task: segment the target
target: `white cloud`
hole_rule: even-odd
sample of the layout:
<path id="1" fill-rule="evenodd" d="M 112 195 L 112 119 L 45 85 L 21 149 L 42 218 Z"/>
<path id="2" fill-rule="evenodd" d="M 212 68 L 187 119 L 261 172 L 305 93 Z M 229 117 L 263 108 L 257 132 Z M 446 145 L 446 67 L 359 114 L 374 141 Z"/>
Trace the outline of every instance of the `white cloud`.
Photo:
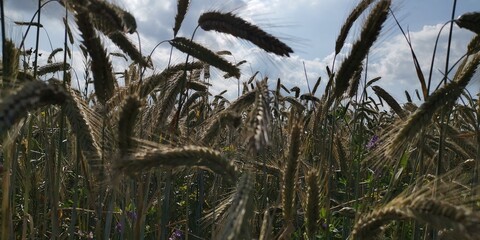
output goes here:
<path id="1" fill-rule="evenodd" d="M 269 75 L 272 85 L 279 77 L 287 87 L 299 86 L 305 92 L 307 87 L 303 65 L 304 62 L 311 88 L 320 75 L 323 81 L 317 94 L 321 94 L 327 80 L 325 66 L 332 66 L 334 39 L 353 4 L 335 0 L 313 1 L 301 0 L 297 1 L 275 0 L 232 0 L 228 1 L 207 0 L 192 2 L 179 34 L 179 36 L 190 37 L 197 25 L 197 20 L 201 13 L 208 10 L 231 11 L 258 25 L 283 40 L 285 35 L 295 36 L 286 41 L 288 45 L 293 45 L 296 54 L 292 54 L 291 58 L 281 58 L 265 52 L 247 41 L 214 32 L 208 32 L 198 29 L 194 39 L 214 51 L 229 50 L 233 53 L 233 57 L 225 57 L 234 63 L 246 59 L 247 64 L 242 65 L 242 81 L 246 81 L 256 70 L 260 71 L 258 78 Z M 393 27 L 389 32 L 390 38 L 381 39 L 373 48 L 369 57 L 369 78 L 379 76 L 383 78 L 377 83 L 401 101 L 405 99 L 403 90 L 411 91 L 419 87 L 408 46 L 403 36 L 397 35 L 398 29 Z M 138 30 L 141 36 L 143 54 L 147 55 L 158 42 L 172 38 L 172 28 L 176 11 L 176 1 L 134 0 L 116 0 L 119 5 L 132 13 L 137 19 Z M 412 43 L 425 75 L 427 76 L 435 38 L 441 25 L 425 26 L 419 31 L 410 33 Z M 53 3 L 50 10 L 46 9 L 42 22 L 51 35 L 53 48 L 63 47 L 63 28 L 57 4 Z M 228 89 L 227 97 L 234 98 L 237 94 L 237 81 L 233 79 L 222 79 L 223 73 L 217 70 L 214 74 L 212 92 L 216 93 Z M 464 53 L 471 35 L 465 30 L 455 29 L 452 47 L 452 62 Z M 24 21 L 30 18 L 36 2 L 30 1 L 29 8 L 17 3 L 9 5 L 15 10 L 10 13 L 11 19 Z M 157 72 L 162 70 L 167 66 L 170 50 L 168 43 L 164 43 L 155 52 L 153 59 Z M 434 73 L 434 86 L 441 77 L 436 69 L 443 69 L 445 55 L 446 37 L 443 33 L 439 46 Z M 183 62 L 186 56 L 174 50 L 173 63 Z M 81 57 L 75 57 L 74 68 L 79 70 L 83 67 Z M 51 49 L 46 41 L 42 41 L 42 49 L 47 52 Z M 293 23 L 293 26 L 277 28 L 279 24 Z M 336 66 L 338 67 L 344 56 L 338 56 Z M 109 41 L 105 40 L 111 50 L 115 49 Z M 121 62 L 117 67 L 122 68 L 128 64 Z M 135 34 L 131 40 L 137 42 Z M 356 35 L 354 29 L 351 39 Z M 23 19 L 14 19 L 21 15 Z M 447 33 L 447 27 L 442 32 Z M 75 29 L 75 23 L 71 27 Z"/>

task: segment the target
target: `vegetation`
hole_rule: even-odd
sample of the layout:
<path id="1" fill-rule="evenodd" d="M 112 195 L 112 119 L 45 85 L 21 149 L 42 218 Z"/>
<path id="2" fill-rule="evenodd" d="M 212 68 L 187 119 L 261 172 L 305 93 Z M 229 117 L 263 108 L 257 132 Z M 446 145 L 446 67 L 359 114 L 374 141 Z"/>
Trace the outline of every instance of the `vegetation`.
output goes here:
<path id="1" fill-rule="evenodd" d="M 179 0 L 171 39 L 162 42 L 185 55 L 185 62 L 169 64 L 157 73 L 145 74 L 147 68 L 162 69 L 154 65 L 127 36 L 137 31 L 134 15 L 104 0 L 56 1 L 65 8 L 65 38 L 63 47 L 53 50 L 46 65 L 38 65 L 38 47 L 32 51 L 25 50 L 23 39 L 19 47 L 3 35 L 2 77 L 0 82 L 1 192 L 1 239 L 348 239 L 480 239 L 480 190 L 478 185 L 480 165 L 480 103 L 477 95 L 467 92 L 466 86 L 473 80 L 480 61 L 480 35 L 473 38 L 451 79 L 443 78 L 440 88 L 430 91 L 431 79 L 423 74 L 412 50 L 417 75 L 422 87 L 420 105 L 415 105 L 407 91 L 407 104 L 401 104 L 382 88 L 373 84 L 381 78 L 368 79 L 366 59 L 386 20 L 394 17 L 390 0 L 362 0 L 347 19 L 336 42 L 335 53 L 339 54 L 353 25 L 362 14 L 367 15 L 359 36 L 341 66 L 328 68 L 326 90 L 317 94 L 321 79 L 305 94 L 298 86 L 288 90 L 281 80 L 257 79 L 257 74 L 246 76 L 238 69 L 242 62 L 232 64 L 223 57 L 228 51 L 213 50 L 194 41 L 194 36 L 178 36 L 184 17 L 188 13 L 189 1 Z M 234 14 L 212 11 L 201 14 L 196 31 L 216 31 L 249 41 L 270 54 L 287 57 L 294 51 L 277 38 Z M 231 102 L 221 94 L 212 97 L 208 89 L 219 79 L 209 79 L 212 66 L 226 73 L 224 78 L 235 77 L 243 84 L 243 94 Z M 74 46 L 82 49 L 85 65 L 85 89 L 72 89 L 71 50 Z M 454 21 L 460 26 L 478 33 L 479 13 L 470 13 Z M 131 58 L 132 64 L 120 73 L 115 73 L 110 59 L 115 57 Z M 123 53 L 110 53 L 103 45 L 100 36 L 109 37 Z M 82 41 L 75 43 L 69 20 L 73 16 Z M 36 21 L 16 23 L 37 30 L 42 26 L 39 16 Z M 38 17 L 48 2 L 39 1 Z M 57 53 L 63 53 L 63 61 L 53 61 Z"/>

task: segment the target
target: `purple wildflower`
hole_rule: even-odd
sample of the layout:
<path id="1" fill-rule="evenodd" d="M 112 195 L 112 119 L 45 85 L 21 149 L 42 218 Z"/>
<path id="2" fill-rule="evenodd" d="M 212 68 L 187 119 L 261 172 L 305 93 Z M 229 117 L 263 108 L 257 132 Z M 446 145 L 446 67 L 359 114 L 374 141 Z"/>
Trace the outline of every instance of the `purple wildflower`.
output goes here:
<path id="1" fill-rule="evenodd" d="M 183 234 L 181 230 L 177 229 L 171 234 L 171 237 L 170 235 L 169 240 L 182 240 L 183 238 Z"/>
<path id="2" fill-rule="evenodd" d="M 370 150 L 377 146 L 379 139 L 380 138 L 376 135 L 374 135 L 366 145 L 366 147 L 369 151 Z"/>
<path id="3" fill-rule="evenodd" d="M 133 211 L 127 211 L 127 217 L 131 219 L 132 220 L 136 220 L 137 218 L 137 213 Z"/>
<path id="4" fill-rule="evenodd" d="M 115 230 L 120 233 L 122 233 L 124 229 L 124 227 L 122 223 L 120 222 L 118 222 L 115 227 Z"/>

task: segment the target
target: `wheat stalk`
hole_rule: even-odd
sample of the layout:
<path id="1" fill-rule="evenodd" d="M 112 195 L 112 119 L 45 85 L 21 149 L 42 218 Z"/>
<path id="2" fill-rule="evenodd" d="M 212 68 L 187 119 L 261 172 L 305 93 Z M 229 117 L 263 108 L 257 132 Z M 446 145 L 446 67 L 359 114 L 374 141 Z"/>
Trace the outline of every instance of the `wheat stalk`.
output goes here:
<path id="1" fill-rule="evenodd" d="M 288 54 L 293 53 L 293 50 L 288 46 L 275 37 L 267 33 L 258 27 L 231 13 L 222 13 L 215 11 L 203 13 L 198 20 L 199 26 L 206 31 L 212 30 L 223 33 L 229 34 L 233 36 L 247 40 L 251 42 L 266 51 L 281 56 L 291 56 Z"/>
<path id="2" fill-rule="evenodd" d="M 265 148 L 270 142 L 268 134 L 268 124 L 270 123 L 271 115 L 270 117 L 268 94 L 268 89 L 266 85 L 266 81 L 259 83 L 257 81 L 257 86 L 254 105 L 246 121 L 247 122 L 246 135 L 246 142 L 250 151 L 257 153 Z"/>

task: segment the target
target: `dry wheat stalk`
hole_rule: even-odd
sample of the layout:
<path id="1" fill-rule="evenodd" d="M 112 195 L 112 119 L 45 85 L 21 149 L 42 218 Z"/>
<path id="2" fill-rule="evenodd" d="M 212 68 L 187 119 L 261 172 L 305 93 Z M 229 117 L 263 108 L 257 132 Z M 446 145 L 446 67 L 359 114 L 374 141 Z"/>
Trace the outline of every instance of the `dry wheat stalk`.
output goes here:
<path id="1" fill-rule="evenodd" d="M 336 41 L 335 50 L 335 54 L 336 54 L 340 53 L 341 49 L 342 49 L 348 34 L 350 30 L 354 23 L 358 18 L 368 7 L 375 0 L 362 0 L 352 11 L 345 21 L 345 22 L 342 26 L 339 34 Z"/>
<path id="2" fill-rule="evenodd" d="M 181 37 L 177 37 L 169 42 L 170 44 L 179 50 L 196 58 L 217 68 L 228 73 L 236 78 L 240 78 L 240 70 L 234 65 L 219 56 L 210 50 L 204 47 L 199 44 L 185 38 Z"/>
<path id="3" fill-rule="evenodd" d="M 471 12 L 461 15 L 457 20 L 456 18 L 455 22 L 459 27 L 468 29 L 469 30 L 477 34 L 480 34 L 480 12 Z"/>
<path id="4" fill-rule="evenodd" d="M 361 74 L 363 71 L 363 65 L 361 65 L 355 72 L 352 77 L 353 78 L 349 81 L 350 83 L 350 84 L 348 92 L 348 96 L 351 97 L 352 97 L 357 93 L 361 78 Z"/>
<path id="5" fill-rule="evenodd" d="M 61 48 L 57 48 L 53 50 L 49 55 L 47 59 L 47 63 L 53 63 L 53 60 L 52 60 L 55 55 L 60 52 L 64 50 Z"/>
<path id="6" fill-rule="evenodd" d="M 284 97 L 283 100 L 290 103 L 292 107 L 296 108 L 298 112 L 303 112 L 306 108 L 302 103 L 295 98 L 294 98 L 290 96 L 286 96 L 288 97 Z"/>
<path id="7" fill-rule="evenodd" d="M 115 5 L 103 0 L 88 0 L 86 7 L 91 14 L 93 22 L 95 23 L 95 27 L 107 35 L 112 32 L 119 31 L 131 33 L 135 32 L 137 27 L 135 19 L 131 14 Z"/>
<path id="8" fill-rule="evenodd" d="M 288 46 L 275 37 L 265 32 L 257 26 L 250 23 L 230 12 L 226 13 L 222 13 L 215 11 L 203 13 L 198 20 L 198 23 L 201 28 L 207 31 L 213 30 L 219 32 L 225 33 L 240 38 L 247 40 L 268 52 L 270 52 L 280 56 L 290 56 L 288 55 L 294 51 Z"/>
<path id="9" fill-rule="evenodd" d="M 170 80 L 180 72 L 187 71 L 191 71 L 196 69 L 200 69 L 203 67 L 203 63 L 199 62 L 195 62 L 191 63 L 183 64 L 178 64 L 170 67 L 166 69 L 159 74 L 155 74 L 151 76 L 144 79 L 139 88 L 139 94 L 141 98 L 147 97 L 151 93 L 157 88 L 165 90 L 165 87 Z"/>
<path id="10" fill-rule="evenodd" d="M 375 5 L 365 22 L 362 29 L 359 40 L 354 43 L 350 54 L 344 61 L 336 74 L 335 80 L 334 95 L 339 98 L 347 89 L 349 85 L 349 81 L 355 73 L 358 70 L 373 44 L 379 36 L 383 24 L 386 20 L 388 15 L 388 10 L 391 4 L 391 0 L 381 0 Z"/>
<path id="11" fill-rule="evenodd" d="M 81 149 L 90 164 L 90 167 L 97 169 L 104 167 L 96 163 L 96 162 L 101 160 L 102 152 L 96 139 L 101 139 L 101 121 L 97 115 L 90 109 L 86 101 L 82 99 L 79 93 L 71 89 L 68 89 L 68 95 L 63 107 L 65 114 L 71 126 L 73 131 L 76 135 Z"/>

